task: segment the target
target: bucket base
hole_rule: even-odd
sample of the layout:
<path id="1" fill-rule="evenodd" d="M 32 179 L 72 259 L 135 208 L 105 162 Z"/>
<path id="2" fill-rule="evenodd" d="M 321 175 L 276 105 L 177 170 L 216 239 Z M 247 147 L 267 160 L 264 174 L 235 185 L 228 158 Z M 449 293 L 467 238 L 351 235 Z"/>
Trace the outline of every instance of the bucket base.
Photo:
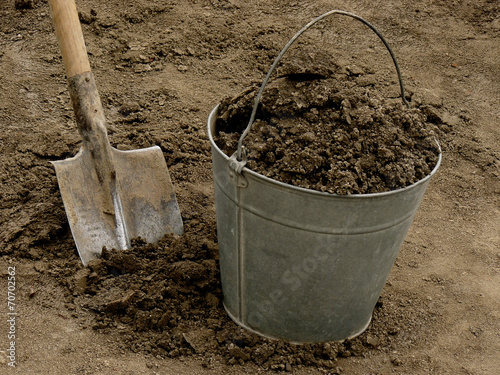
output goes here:
<path id="1" fill-rule="evenodd" d="M 224 308 L 226 312 L 233 321 L 234 322 L 241 327 L 251 332 L 263 337 L 274 340 L 286 340 L 282 338 L 275 337 L 256 330 L 247 326 L 236 319 L 226 307 L 224 303 L 223 304 Z M 360 335 L 367 329 L 370 324 L 372 319 L 372 314 L 369 319 L 362 329 L 358 332 L 342 340 L 338 340 L 318 341 L 319 342 L 337 342 L 341 343 L 347 340 L 353 339 Z M 287 340 L 288 341 L 293 344 L 300 344 L 313 343 L 311 342 L 307 342 L 295 341 Z"/>

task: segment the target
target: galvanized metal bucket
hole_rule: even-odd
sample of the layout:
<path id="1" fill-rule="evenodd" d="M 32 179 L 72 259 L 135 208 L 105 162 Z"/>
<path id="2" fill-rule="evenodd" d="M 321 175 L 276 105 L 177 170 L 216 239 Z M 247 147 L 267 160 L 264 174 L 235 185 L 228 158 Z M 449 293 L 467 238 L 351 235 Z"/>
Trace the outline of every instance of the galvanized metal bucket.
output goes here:
<path id="1" fill-rule="evenodd" d="M 440 166 L 441 154 L 435 168 L 429 176 L 408 187 L 384 193 L 339 196 L 288 185 L 266 177 L 249 169 L 240 161 L 242 141 L 250 129 L 255 116 L 255 111 L 240 141 L 238 152 L 230 158 L 221 151 L 214 142 L 218 106 L 211 113 L 207 123 L 212 152 L 221 277 L 225 310 L 236 323 L 260 335 L 297 342 L 340 341 L 357 336 L 365 330 L 370 323 L 373 310 L 429 182 Z M 331 11 L 312 21 L 297 34 L 277 58 L 262 86 L 254 106 L 255 110 L 265 85 L 277 62 L 292 42 L 311 25 L 330 14 L 344 14 L 360 20 L 374 30 L 372 26 L 357 16 L 341 11 Z M 400 79 L 403 101 L 404 90 Z"/>

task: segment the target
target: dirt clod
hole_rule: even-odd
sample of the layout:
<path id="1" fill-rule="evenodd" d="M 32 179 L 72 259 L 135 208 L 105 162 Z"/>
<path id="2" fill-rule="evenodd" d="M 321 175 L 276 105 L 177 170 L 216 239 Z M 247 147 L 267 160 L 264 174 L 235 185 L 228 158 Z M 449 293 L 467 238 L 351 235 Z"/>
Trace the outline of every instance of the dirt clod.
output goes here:
<path id="1" fill-rule="evenodd" d="M 35 4 L 35 0 L 15 0 L 15 5 L 16 9 L 31 9 L 33 8 Z"/>
<path id="2" fill-rule="evenodd" d="M 369 334 L 366 338 L 366 343 L 371 346 L 373 347 L 377 347 L 378 346 L 380 342 L 378 338 L 370 335 Z"/>
<path id="3" fill-rule="evenodd" d="M 84 292 L 86 290 L 88 282 L 90 271 L 87 267 L 76 272 L 74 277 L 75 287 L 74 289 L 75 293 L 80 294 Z"/>

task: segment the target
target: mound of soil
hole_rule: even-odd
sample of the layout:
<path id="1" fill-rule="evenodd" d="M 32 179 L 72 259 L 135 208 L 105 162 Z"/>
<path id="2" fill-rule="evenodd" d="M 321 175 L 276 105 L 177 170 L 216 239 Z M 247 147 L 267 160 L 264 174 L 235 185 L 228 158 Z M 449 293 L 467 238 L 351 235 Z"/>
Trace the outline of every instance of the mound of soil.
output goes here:
<path id="1" fill-rule="evenodd" d="M 296 345 L 280 340 L 270 340 L 244 330 L 231 321 L 223 308 L 214 220 L 206 215 L 202 219 L 193 217 L 185 220 L 185 233 L 181 236 L 166 235 L 158 244 L 150 244 L 136 238 L 131 249 L 122 251 L 104 250 L 101 258 L 90 262 L 87 268 L 82 268 L 76 273 L 73 284 L 68 285 L 74 296 L 74 304 L 95 312 L 93 329 L 104 333 L 115 331 L 120 331 L 124 349 L 170 358 L 195 356 L 203 358 L 207 367 L 214 361 L 220 361 L 230 364 L 252 363 L 262 368 L 281 371 L 304 366 L 315 366 L 327 369 L 336 369 L 337 357 L 360 356 L 382 344 L 389 335 L 385 323 L 375 339 L 376 326 L 358 338 L 341 343 L 329 343 Z M 376 309 L 373 321 L 377 321 L 381 302 Z"/>
<path id="2" fill-rule="evenodd" d="M 337 194 L 359 194 L 383 192 L 406 187 L 429 175 L 437 163 L 439 152 L 434 133 L 427 122 L 424 113 L 417 108 L 404 107 L 400 100 L 384 99 L 384 95 L 376 87 L 377 79 L 360 68 L 345 68 L 327 60 L 325 65 L 312 65 L 311 61 L 301 65 L 292 63 L 284 66 L 278 78 L 268 84 L 257 113 L 257 119 L 245 141 L 249 168 L 265 176 L 296 186 Z M 235 152 L 238 140 L 248 122 L 258 87 L 251 87 L 234 98 L 225 97 L 220 106 L 216 129 L 216 144 L 229 156 Z M 300 66 L 312 66 L 305 69 Z"/>

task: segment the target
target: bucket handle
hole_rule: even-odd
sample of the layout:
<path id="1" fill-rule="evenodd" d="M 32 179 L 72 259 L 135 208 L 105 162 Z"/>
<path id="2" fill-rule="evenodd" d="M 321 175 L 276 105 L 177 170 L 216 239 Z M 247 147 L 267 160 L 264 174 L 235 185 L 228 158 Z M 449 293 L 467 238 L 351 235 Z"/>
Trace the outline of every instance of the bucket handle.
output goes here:
<path id="1" fill-rule="evenodd" d="M 312 20 L 293 36 L 281 51 L 275 60 L 265 78 L 255 99 L 249 122 L 246 128 L 239 139 L 236 153 L 231 159 L 233 165 L 238 172 L 242 169 L 246 161 L 242 161 L 242 156 L 243 142 L 251 129 L 254 122 L 258 106 L 260 102 L 264 89 L 268 82 L 278 63 L 289 48 L 299 36 L 316 23 L 326 17 L 333 14 L 339 14 L 354 18 L 360 21 L 370 28 L 382 41 L 390 54 L 395 66 L 397 73 L 400 87 L 402 102 L 409 107 L 409 104 L 405 97 L 405 92 L 400 69 L 394 54 L 388 43 L 378 30 L 371 24 L 359 16 L 352 13 L 340 10 L 331 10 Z"/>

